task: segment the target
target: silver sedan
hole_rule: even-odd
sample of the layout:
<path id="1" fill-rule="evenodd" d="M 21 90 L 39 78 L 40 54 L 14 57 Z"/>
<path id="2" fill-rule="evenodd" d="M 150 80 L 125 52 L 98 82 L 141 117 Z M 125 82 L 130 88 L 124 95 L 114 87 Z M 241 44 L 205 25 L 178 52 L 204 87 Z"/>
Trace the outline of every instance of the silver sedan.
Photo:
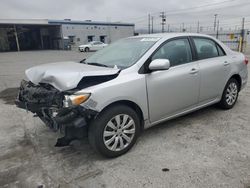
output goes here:
<path id="1" fill-rule="evenodd" d="M 89 141 L 93 148 L 103 155 L 109 157 L 114 157 L 124 154 L 133 146 L 142 130 L 168 120 L 191 112 L 210 105 L 215 104 L 224 109 L 230 109 L 235 105 L 240 91 L 246 86 L 248 76 L 247 67 L 248 61 L 242 53 L 232 51 L 221 42 L 210 36 L 198 34 L 178 33 L 144 35 L 122 39 L 99 51 L 80 63 L 67 62 L 48 64 L 26 70 L 26 75 L 31 83 L 26 91 L 19 94 L 19 104 L 46 120 L 50 127 L 59 128 L 64 126 L 77 132 L 82 128 L 87 128 Z M 58 142 L 57 146 L 69 145 L 70 140 L 77 138 L 66 132 L 66 136 Z M 39 94 L 33 95 L 26 93 L 43 91 L 43 98 L 28 98 L 32 96 L 39 96 Z M 34 105 L 35 101 L 43 101 L 43 104 Z M 27 84 L 25 81 L 21 89 L 25 90 Z M 48 98 L 45 97 L 48 92 Z M 54 110 L 50 113 L 50 109 Z"/>

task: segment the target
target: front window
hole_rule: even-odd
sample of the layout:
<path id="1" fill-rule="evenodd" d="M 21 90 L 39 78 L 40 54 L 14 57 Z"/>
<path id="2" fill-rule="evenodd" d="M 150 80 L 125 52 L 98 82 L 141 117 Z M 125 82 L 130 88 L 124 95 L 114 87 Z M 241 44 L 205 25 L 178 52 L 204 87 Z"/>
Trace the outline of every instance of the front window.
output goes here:
<path id="1" fill-rule="evenodd" d="M 170 41 L 165 44 L 152 56 L 152 60 L 157 59 L 168 59 L 170 62 L 171 67 L 183 64 L 188 63 L 192 61 L 192 57 L 191 48 L 188 39 L 184 38 L 182 39 L 178 39 Z"/>
<path id="2" fill-rule="evenodd" d="M 85 63 L 89 64 L 102 65 L 110 67 L 114 67 L 116 66 L 121 69 L 124 69 L 131 66 L 137 62 L 159 39 L 160 38 L 148 38 L 150 37 L 146 38 L 140 37 L 142 38 L 129 38 L 120 40 L 97 52 L 87 59 L 86 58 Z"/>

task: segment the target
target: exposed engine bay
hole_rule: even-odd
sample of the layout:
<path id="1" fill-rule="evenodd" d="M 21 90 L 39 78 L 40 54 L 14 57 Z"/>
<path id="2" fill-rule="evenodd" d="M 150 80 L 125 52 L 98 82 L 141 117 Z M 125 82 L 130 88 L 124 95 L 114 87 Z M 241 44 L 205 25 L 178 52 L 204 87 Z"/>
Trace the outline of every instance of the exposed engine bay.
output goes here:
<path id="1" fill-rule="evenodd" d="M 81 105 L 83 102 L 87 101 L 91 94 L 89 93 L 75 94 L 85 88 L 109 81 L 117 77 L 120 71 L 119 69 L 106 67 L 93 66 L 81 63 L 71 62 L 59 62 L 57 63 L 44 64 L 27 69 L 25 73 L 29 81 L 23 80 L 21 83 L 19 93 L 15 102 L 18 107 L 31 112 L 38 117 L 49 127 L 54 131 L 59 131 L 65 135 L 57 140 L 56 147 L 69 145 L 70 142 L 75 139 L 79 139 L 87 135 L 88 123 L 92 119 L 99 113 Z"/>
<path id="2" fill-rule="evenodd" d="M 55 146 L 65 146 L 69 144 L 72 140 L 76 139 L 80 139 L 86 135 L 87 129 L 87 123 L 98 114 L 96 112 L 90 109 L 86 109 L 79 105 L 66 108 L 63 107 L 64 95 L 72 93 L 75 91 L 67 92 L 61 92 L 52 86 L 48 84 L 42 84 L 36 85 L 30 82 L 23 80 L 21 83 L 20 90 L 16 102 L 17 106 L 33 113 L 37 116 L 50 128 L 54 131 L 59 131 L 65 135 L 64 137 L 58 139 Z"/>

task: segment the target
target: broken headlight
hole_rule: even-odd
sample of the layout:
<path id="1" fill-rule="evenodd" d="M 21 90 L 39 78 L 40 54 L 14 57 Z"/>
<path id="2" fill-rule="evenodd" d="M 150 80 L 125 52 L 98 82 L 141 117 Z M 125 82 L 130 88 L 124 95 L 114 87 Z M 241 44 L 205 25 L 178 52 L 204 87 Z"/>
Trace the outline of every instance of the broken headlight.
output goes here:
<path id="1" fill-rule="evenodd" d="M 90 94 L 88 93 L 84 93 L 86 94 L 82 94 L 66 95 L 64 96 L 63 105 L 63 106 L 67 108 L 67 107 L 80 105 L 81 104 L 85 102 L 90 96 Z"/>

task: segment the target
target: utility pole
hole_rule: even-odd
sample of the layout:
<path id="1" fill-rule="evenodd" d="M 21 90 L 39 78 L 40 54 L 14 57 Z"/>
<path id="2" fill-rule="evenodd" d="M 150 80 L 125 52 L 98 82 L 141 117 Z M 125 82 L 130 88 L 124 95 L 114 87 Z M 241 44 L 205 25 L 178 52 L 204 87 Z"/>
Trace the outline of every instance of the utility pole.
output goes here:
<path id="1" fill-rule="evenodd" d="M 160 18 L 162 19 L 161 23 L 162 27 L 162 33 L 164 33 L 164 26 L 166 23 L 166 17 L 165 12 L 160 12 Z"/>
<path id="2" fill-rule="evenodd" d="M 106 20 L 108 23 L 108 41 L 107 41 L 109 45 L 111 42 L 111 32 L 110 27 L 111 29 L 110 25 L 110 21 L 111 23 L 110 17 L 107 17 Z"/>
<path id="3" fill-rule="evenodd" d="M 168 24 L 168 32 L 170 32 L 170 24 Z"/>
<path id="4" fill-rule="evenodd" d="M 150 34 L 150 32 L 151 26 L 150 28 L 151 17 L 149 13 L 148 15 L 148 34 Z"/>
<path id="5" fill-rule="evenodd" d="M 241 36 L 241 44 L 240 48 L 241 46 L 240 51 L 243 52 L 244 43 L 245 29 L 244 30 L 245 24 L 245 18 L 242 18 L 242 23 Z"/>
<path id="6" fill-rule="evenodd" d="M 217 26 L 216 39 L 218 39 L 219 31 L 219 19 L 217 22 Z"/>
<path id="7" fill-rule="evenodd" d="M 215 14 L 214 17 L 214 32 L 216 29 L 216 22 L 218 14 Z"/>
<path id="8" fill-rule="evenodd" d="M 203 26 L 200 26 L 199 31 L 202 32 L 203 32 L 204 28 Z"/>
<path id="9" fill-rule="evenodd" d="M 151 23 L 152 21 L 151 26 L 152 24 L 151 29 L 151 33 L 154 33 L 154 25 L 153 27 L 154 21 L 154 17 L 152 15 L 151 19 Z"/>
<path id="10" fill-rule="evenodd" d="M 197 33 L 201 32 L 200 31 L 200 24 L 198 20 L 197 27 Z"/>
<path id="11" fill-rule="evenodd" d="M 16 25 L 14 25 L 14 33 L 16 41 L 17 49 L 17 51 L 20 51 L 20 47 L 19 44 L 18 35 L 16 27 Z"/>

